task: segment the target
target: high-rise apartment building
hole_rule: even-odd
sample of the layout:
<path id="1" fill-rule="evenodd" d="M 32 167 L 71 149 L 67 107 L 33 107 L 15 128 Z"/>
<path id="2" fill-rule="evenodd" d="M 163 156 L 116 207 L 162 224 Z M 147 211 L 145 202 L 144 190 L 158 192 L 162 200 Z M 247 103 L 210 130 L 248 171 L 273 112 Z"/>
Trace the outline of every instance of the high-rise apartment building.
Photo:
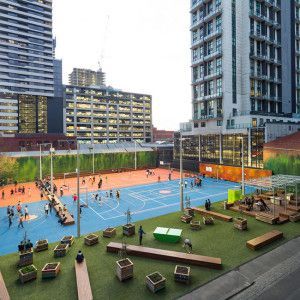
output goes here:
<path id="1" fill-rule="evenodd" d="M 84 143 L 110 143 L 127 141 L 152 142 L 152 99 L 150 95 L 131 93 L 125 92 L 108 87 L 82 87 L 69 85 L 65 87 L 66 107 L 66 132 L 67 136 L 77 136 L 78 140 Z"/>
<path id="2" fill-rule="evenodd" d="M 69 84 L 72 85 L 87 87 L 90 86 L 105 86 L 105 74 L 100 67 L 97 71 L 95 71 L 88 69 L 74 68 L 72 72 L 72 73 L 69 74 Z"/>
<path id="3" fill-rule="evenodd" d="M 28 133 L 44 133 L 48 131 L 47 114 L 47 102 L 54 96 L 53 83 L 53 49 L 52 26 L 52 0 L 33 0 L 29 1 L 21 0 L 0 0 L 0 134 Z"/>
<path id="4" fill-rule="evenodd" d="M 241 141 L 244 141 L 245 157 L 245 163 L 250 166 L 261 166 L 262 158 L 262 153 L 261 149 L 266 135 L 265 125 L 271 122 L 298 122 L 297 114 L 299 114 L 298 79 L 300 84 L 297 65 L 300 46 L 297 35 L 300 31 L 299 22 L 299 1 L 263 0 L 191 0 L 191 22 L 192 82 L 192 121 L 182 127 L 183 134 L 193 137 L 189 150 L 192 157 L 205 161 L 232 164 L 239 164 L 241 159 Z"/>

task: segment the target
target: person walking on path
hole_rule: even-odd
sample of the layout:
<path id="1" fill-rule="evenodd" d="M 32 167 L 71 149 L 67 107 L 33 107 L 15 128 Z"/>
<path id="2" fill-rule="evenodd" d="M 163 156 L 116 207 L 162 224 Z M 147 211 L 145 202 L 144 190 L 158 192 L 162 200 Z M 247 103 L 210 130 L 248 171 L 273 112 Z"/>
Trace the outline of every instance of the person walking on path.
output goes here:
<path id="1" fill-rule="evenodd" d="M 192 252 L 192 244 L 190 240 L 191 239 L 186 238 L 184 241 L 183 247 L 184 247 L 189 254 Z"/>
<path id="2" fill-rule="evenodd" d="M 6 199 L 5 198 L 5 193 L 3 189 L 2 191 L 2 200 Z"/>
<path id="3" fill-rule="evenodd" d="M 7 210 L 7 214 L 8 216 L 11 215 L 11 209 L 10 205 L 8 205 Z"/>
<path id="4" fill-rule="evenodd" d="M 9 228 L 11 227 L 12 223 L 12 216 L 9 214 L 8 216 Z"/>
<path id="5" fill-rule="evenodd" d="M 28 207 L 29 206 L 25 205 L 24 212 L 24 218 L 26 221 L 28 217 L 29 219 Z"/>
<path id="6" fill-rule="evenodd" d="M 63 197 L 63 187 L 60 187 L 60 197 Z"/>
<path id="7" fill-rule="evenodd" d="M 52 210 L 53 206 L 52 200 L 50 203 L 49 201 L 49 208 L 50 214 L 52 214 Z"/>
<path id="8" fill-rule="evenodd" d="M 139 245 L 143 245 L 142 244 L 143 235 L 146 234 L 143 229 L 141 224 L 138 231 L 139 237 Z"/>
<path id="9" fill-rule="evenodd" d="M 44 207 L 46 217 L 47 216 L 48 216 L 49 209 L 49 205 L 47 202 Z"/>
<path id="10" fill-rule="evenodd" d="M 23 223 L 23 215 L 21 214 L 20 213 L 19 220 L 18 228 L 22 227 L 23 228 L 24 228 Z"/>

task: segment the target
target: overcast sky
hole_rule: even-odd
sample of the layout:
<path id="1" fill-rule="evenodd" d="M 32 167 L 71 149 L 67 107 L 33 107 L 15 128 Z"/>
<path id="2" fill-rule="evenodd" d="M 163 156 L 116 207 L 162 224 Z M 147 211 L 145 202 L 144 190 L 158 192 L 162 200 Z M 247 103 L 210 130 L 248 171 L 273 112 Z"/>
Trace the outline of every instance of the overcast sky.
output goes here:
<path id="1" fill-rule="evenodd" d="M 124 91 L 151 94 L 153 98 L 153 124 L 160 129 L 179 129 L 179 122 L 189 121 L 191 114 L 190 61 L 189 9 L 190 0 L 53 0 L 54 35 L 57 39 L 56 57 L 63 60 L 64 83 L 68 82 L 68 75 L 74 67 L 97 69 L 99 60 L 107 78 L 107 84 Z"/>

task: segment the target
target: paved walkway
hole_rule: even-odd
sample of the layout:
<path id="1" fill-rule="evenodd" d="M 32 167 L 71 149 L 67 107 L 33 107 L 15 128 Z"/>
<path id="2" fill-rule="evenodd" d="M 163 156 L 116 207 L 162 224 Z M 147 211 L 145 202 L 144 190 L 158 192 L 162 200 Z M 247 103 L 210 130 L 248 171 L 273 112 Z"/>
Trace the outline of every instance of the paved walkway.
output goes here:
<path id="1" fill-rule="evenodd" d="M 300 273 L 300 236 L 275 249 L 233 270 L 186 295 L 179 299 L 184 300 L 219 300 L 232 299 L 236 300 L 265 299 L 275 300 L 288 299 L 300 299 L 299 275 Z"/>

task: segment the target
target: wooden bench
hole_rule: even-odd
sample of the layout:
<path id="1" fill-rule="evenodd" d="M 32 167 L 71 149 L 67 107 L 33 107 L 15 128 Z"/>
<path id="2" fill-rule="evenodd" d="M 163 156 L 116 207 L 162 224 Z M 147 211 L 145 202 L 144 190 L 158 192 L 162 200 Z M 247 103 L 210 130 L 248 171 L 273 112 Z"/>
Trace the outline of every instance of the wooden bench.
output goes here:
<path id="1" fill-rule="evenodd" d="M 254 250 L 256 250 L 269 244 L 276 240 L 277 240 L 283 237 L 283 233 L 279 231 L 275 230 L 273 230 L 261 236 L 255 238 L 251 240 L 247 241 L 246 246 L 251 249 Z"/>
<path id="2" fill-rule="evenodd" d="M 62 219 L 62 215 L 64 214 L 67 219 L 66 220 L 63 224 L 64 225 L 73 225 L 75 222 L 74 218 L 71 215 L 68 210 L 65 210 L 64 212 L 64 207 L 59 198 L 55 195 L 53 196 L 55 200 L 55 202 L 58 204 L 53 207 L 56 212 L 57 212 L 60 219 Z M 43 191 L 45 195 L 49 201 L 50 202 L 52 201 L 52 197 L 48 191 L 44 190 Z M 59 213 L 59 208 L 61 208 L 61 212 L 63 213 Z"/>
<path id="3" fill-rule="evenodd" d="M 0 299 L 3 300 L 10 300 L 10 297 L 3 278 L 1 271 L 0 273 Z"/>
<path id="4" fill-rule="evenodd" d="M 216 258 L 180 252 L 151 248 L 140 246 L 131 245 L 127 245 L 126 250 L 127 254 L 131 255 L 140 256 L 146 258 L 158 259 L 167 261 L 171 261 L 184 263 L 201 266 L 209 268 L 218 269 L 222 269 L 222 263 L 220 258 Z M 123 249 L 121 243 L 110 242 L 107 246 L 107 252 L 116 253 Z"/>
<path id="5" fill-rule="evenodd" d="M 77 284 L 78 300 L 92 300 L 93 298 L 88 272 L 85 258 L 82 263 L 77 263 L 76 259 L 75 261 L 75 265 L 76 279 Z"/>
<path id="6" fill-rule="evenodd" d="M 269 224 L 275 224 L 279 221 L 279 217 L 274 217 L 274 216 L 269 214 L 263 213 L 259 212 L 261 213 L 257 213 L 255 217 L 257 221 L 258 220 Z"/>
<path id="7" fill-rule="evenodd" d="M 233 218 L 230 216 L 219 213 L 212 211 L 208 211 L 204 209 L 198 208 L 193 208 L 194 211 L 202 215 L 206 216 L 210 216 L 220 220 L 228 222 L 232 222 Z"/>

